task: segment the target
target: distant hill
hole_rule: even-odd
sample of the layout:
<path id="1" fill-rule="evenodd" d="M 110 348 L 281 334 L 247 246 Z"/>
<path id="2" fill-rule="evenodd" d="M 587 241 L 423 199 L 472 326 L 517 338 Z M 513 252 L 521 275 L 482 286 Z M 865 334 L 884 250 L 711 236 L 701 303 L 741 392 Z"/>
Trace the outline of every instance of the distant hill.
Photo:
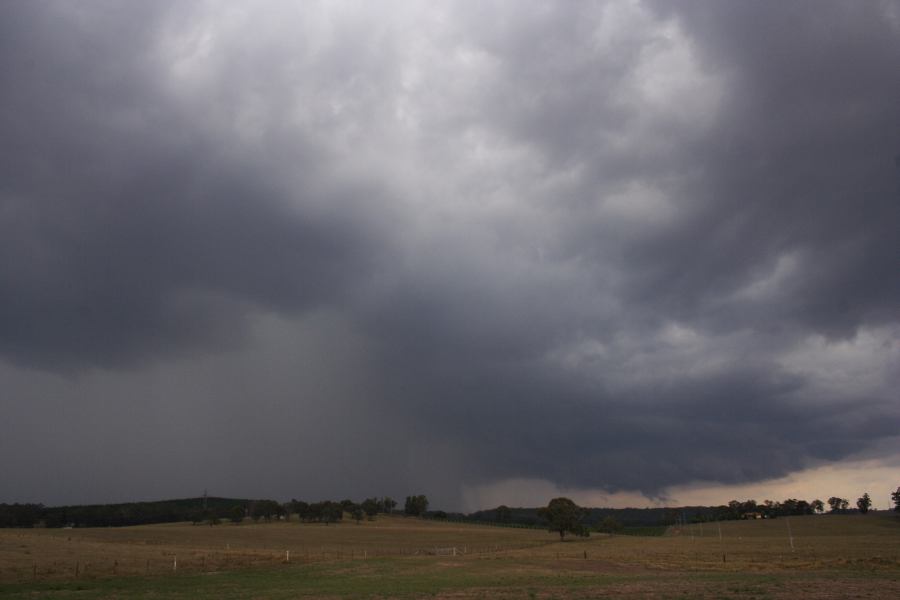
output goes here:
<path id="1" fill-rule="evenodd" d="M 226 518 L 238 507 L 247 508 L 254 500 L 213 497 L 198 497 L 182 499 L 112 504 L 78 505 L 48 507 L 38 504 L 0 504 L 0 527 L 31 527 L 42 524 L 48 527 L 79 526 L 97 527 L 138 525 L 186 521 L 198 522 L 209 519 Z"/>
<path id="2" fill-rule="evenodd" d="M 296 511 L 294 506 L 269 500 L 211 497 L 189 498 L 144 502 L 46 507 L 40 504 L 0 504 L 0 527 L 31 527 L 43 525 L 48 527 L 79 526 L 101 527 L 139 525 L 185 521 L 214 523 L 253 511 L 257 518 L 262 508 L 266 507 L 265 517 L 284 515 L 286 510 Z M 659 527 L 682 523 L 749 518 L 776 518 L 780 516 L 813 514 L 814 503 L 789 498 L 782 502 L 733 501 L 721 506 L 691 506 L 672 508 L 587 508 L 583 523 L 590 528 L 597 528 L 608 518 L 614 519 L 615 525 L 630 528 Z M 430 511 L 423 516 L 427 518 L 511 526 L 544 527 L 548 524 L 540 517 L 538 508 L 506 508 L 501 512 L 499 507 L 467 514 Z"/>

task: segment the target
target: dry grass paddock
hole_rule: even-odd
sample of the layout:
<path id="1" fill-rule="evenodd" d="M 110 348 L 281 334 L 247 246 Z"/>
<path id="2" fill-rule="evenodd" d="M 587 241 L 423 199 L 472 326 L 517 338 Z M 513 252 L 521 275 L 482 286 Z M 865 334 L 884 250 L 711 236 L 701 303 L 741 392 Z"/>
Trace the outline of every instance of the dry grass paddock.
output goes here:
<path id="1" fill-rule="evenodd" d="M 69 597 L 75 592 L 86 598 L 308 598 L 312 597 L 567 598 L 621 597 L 626 598 L 900 598 L 900 519 L 883 513 L 864 516 L 812 516 L 766 521 L 723 522 L 669 529 L 665 537 L 595 536 L 559 542 L 558 535 L 542 531 L 382 517 L 373 522 L 320 525 L 284 523 L 201 526 L 178 524 L 121 528 L 54 530 L 0 530 L 0 595 L 12 598 Z"/>
<path id="2" fill-rule="evenodd" d="M 543 547 L 528 552 L 536 556 L 553 557 L 558 552 L 561 557 L 575 558 L 584 557 L 606 560 L 622 566 L 679 571 L 765 571 L 836 568 L 852 565 L 874 568 L 900 569 L 900 520 L 884 516 L 841 516 L 821 515 L 763 520 L 697 524 L 679 528 L 671 527 L 663 538 L 639 538 L 624 536 L 596 536 L 570 544 Z"/>
<path id="3" fill-rule="evenodd" d="M 373 521 L 345 522 L 331 525 L 290 522 L 255 523 L 247 521 L 239 525 L 228 523 L 212 526 L 183 523 L 117 528 L 36 529 L 0 529 L 0 582 L 128 575 L 140 575 L 192 571 L 212 571 L 290 562 L 296 563 L 335 560 L 452 553 L 473 555 L 533 547 L 554 541 L 554 537 L 545 531 L 481 526 L 382 516 Z"/>

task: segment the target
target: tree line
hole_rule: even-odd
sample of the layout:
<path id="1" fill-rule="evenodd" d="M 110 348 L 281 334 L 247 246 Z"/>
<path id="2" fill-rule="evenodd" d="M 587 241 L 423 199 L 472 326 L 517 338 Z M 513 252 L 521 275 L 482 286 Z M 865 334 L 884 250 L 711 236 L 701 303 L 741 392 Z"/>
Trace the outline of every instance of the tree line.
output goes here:
<path id="1" fill-rule="evenodd" d="M 373 497 L 357 502 L 351 500 L 307 502 L 294 499 L 285 503 L 265 499 L 259 500 L 204 497 L 148 502 L 47 507 L 41 504 L 0 504 L 0 528 L 45 526 L 50 527 L 99 527 L 141 525 L 187 521 L 197 524 L 217 525 L 225 521 L 240 523 L 247 519 L 255 521 L 289 520 L 295 516 L 300 522 L 329 524 L 343 521 L 346 515 L 357 522 L 374 519 L 379 514 L 394 514 L 399 503 L 389 497 Z M 627 528 L 670 525 L 682 523 L 754 518 L 766 518 L 823 513 L 827 504 L 828 512 L 835 514 L 851 512 L 849 500 L 832 495 L 826 502 L 819 500 L 808 501 L 791 498 L 780 502 L 766 500 L 762 502 L 733 500 L 726 505 L 708 507 L 696 506 L 677 508 L 614 509 L 608 508 L 577 508 L 577 524 L 584 530 L 615 532 Z M 425 495 L 406 496 L 401 514 L 409 516 L 525 527 L 549 527 L 554 513 L 550 508 L 511 508 L 505 505 L 468 514 L 428 510 L 429 502 Z M 867 492 L 856 500 L 856 510 L 863 515 L 870 510 L 873 501 Z M 900 513 L 900 486 L 891 495 L 895 511 Z"/>
<path id="2" fill-rule="evenodd" d="M 791 498 L 781 501 L 732 500 L 728 504 L 716 506 L 689 506 L 677 508 L 581 508 L 573 509 L 566 503 L 557 503 L 554 507 L 534 508 L 513 508 L 503 505 L 490 509 L 477 511 L 468 515 L 453 513 L 444 516 L 453 520 L 499 525 L 548 528 L 554 520 L 553 513 L 565 506 L 569 514 L 577 513 L 576 526 L 565 530 L 572 534 L 593 531 L 615 533 L 628 533 L 632 530 L 652 530 L 672 525 L 729 520 L 760 518 L 770 519 L 779 517 L 818 514 L 826 513 L 826 502 L 817 499 L 812 501 Z M 827 500 L 828 513 L 839 514 L 852 512 L 849 501 L 842 498 L 832 497 Z M 870 510 L 872 502 L 868 492 L 857 498 L 855 511 L 864 514 Z M 894 504 L 894 511 L 900 512 L 900 488 L 891 494 Z"/>
<path id="3" fill-rule="evenodd" d="M 742 519 L 751 518 L 776 518 L 780 516 L 787 516 L 821 514 L 825 512 L 826 502 L 816 499 L 810 502 L 792 498 L 779 502 L 768 500 L 758 504 L 755 500 L 738 501 L 734 499 L 727 504 L 718 508 L 715 520 Z M 830 513 L 839 514 L 850 512 L 850 504 L 848 500 L 840 497 L 832 496 L 826 501 Z M 856 511 L 862 514 L 868 513 L 872 505 L 872 500 L 867 491 L 856 500 Z M 897 492 L 892 493 L 895 503 L 894 510 L 900 512 L 900 487 Z"/>
<path id="4" fill-rule="evenodd" d="M 236 506 L 246 506 L 251 500 L 209 497 L 145 502 L 85 505 L 72 505 L 48 507 L 41 504 L 0 504 L 0 527 L 32 527 L 36 526 L 57 527 L 75 526 L 108 527 L 153 524 L 183 521 L 197 522 L 203 519 L 224 517 Z"/>
<path id="5" fill-rule="evenodd" d="M 294 515 L 300 522 L 329 524 L 343 521 L 345 513 L 358 523 L 364 519 L 373 520 L 379 513 L 393 514 L 398 502 L 389 497 L 371 497 L 358 502 L 347 499 L 339 501 L 328 500 L 309 502 L 294 499 L 285 503 L 267 499 L 256 500 L 210 497 L 199 498 L 113 504 L 79 505 L 48 507 L 41 504 L 0 504 L 0 527 L 109 527 L 142 525 L 188 521 L 197 524 L 217 525 L 227 521 L 237 524 L 249 519 L 255 522 L 269 522 L 275 520 L 290 520 Z M 425 516 L 429 502 L 424 494 L 406 497 L 403 514 L 410 516 Z"/>
<path id="6" fill-rule="evenodd" d="M 536 510 L 538 517 L 544 521 L 549 531 L 558 533 L 562 541 L 567 533 L 583 537 L 589 536 L 591 531 L 611 533 L 621 532 L 624 526 L 610 514 L 598 522 L 590 523 L 591 510 L 577 506 L 570 498 L 560 497 L 551 500 L 547 506 Z M 811 502 L 791 498 L 781 502 L 767 500 L 760 504 L 753 500 L 742 501 L 733 500 L 726 505 L 713 508 L 712 515 L 718 520 L 757 518 L 775 518 L 783 516 L 820 514 L 824 512 L 825 503 L 818 499 Z M 827 501 L 832 513 L 845 513 L 849 507 L 849 500 L 837 497 L 832 497 Z M 858 512 L 865 515 L 872 506 L 870 495 L 866 492 L 856 500 Z M 512 519 L 513 509 L 501 504 L 494 512 L 499 520 Z M 666 509 L 674 512 L 677 523 L 686 524 L 685 509 Z M 891 494 L 894 505 L 894 511 L 900 512 L 900 487 Z M 695 515 L 694 522 L 702 521 L 701 515 Z"/>

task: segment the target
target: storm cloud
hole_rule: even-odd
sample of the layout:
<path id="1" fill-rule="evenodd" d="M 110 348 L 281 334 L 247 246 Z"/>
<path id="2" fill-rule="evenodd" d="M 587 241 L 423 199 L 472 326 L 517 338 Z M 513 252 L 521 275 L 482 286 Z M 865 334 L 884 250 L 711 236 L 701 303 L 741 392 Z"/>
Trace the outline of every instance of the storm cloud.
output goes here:
<path id="1" fill-rule="evenodd" d="M 572 488 L 637 491 L 651 498 L 692 482 L 747 483 L 855 458 L 894 459 L 900 427 L 900 277 L 900 115 L 896 68 L 900 38 L 900 7 L 896 2 L 854 4 L 811 2 L 728 4 L 719 2 L 461 3 L 4 3 L 0 29 L 0 363 L 4 423 L 0 428 L 5 500 L 71 502 L 214 493 L 288 498 L 428 493 L 443 507 L 459 508 L 462 488 L 530 478 Z"/>

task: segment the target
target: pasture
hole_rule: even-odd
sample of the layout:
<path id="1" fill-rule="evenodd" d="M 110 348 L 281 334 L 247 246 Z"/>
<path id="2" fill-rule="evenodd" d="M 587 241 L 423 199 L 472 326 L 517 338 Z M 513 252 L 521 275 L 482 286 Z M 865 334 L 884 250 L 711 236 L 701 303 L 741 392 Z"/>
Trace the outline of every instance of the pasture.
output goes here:
<path id="1" fill-rule="evenodd" d="M 883 514 L 791 517 L 773 520 L 712 523 L 669 529 L 664 537 L 594 536 L 560 543 L 558 535 L 538 530 L 504 528 L 380 516 L 376 521 L 333 525 L 286 523 L 198 526 L 179 524 L 122 528 L 0 530 L 0 598 L 89 598 L 93 599 L 170 598 L 574 598 L 614 597 L 633 598 L 900 598 L 900 519 Z"/>

